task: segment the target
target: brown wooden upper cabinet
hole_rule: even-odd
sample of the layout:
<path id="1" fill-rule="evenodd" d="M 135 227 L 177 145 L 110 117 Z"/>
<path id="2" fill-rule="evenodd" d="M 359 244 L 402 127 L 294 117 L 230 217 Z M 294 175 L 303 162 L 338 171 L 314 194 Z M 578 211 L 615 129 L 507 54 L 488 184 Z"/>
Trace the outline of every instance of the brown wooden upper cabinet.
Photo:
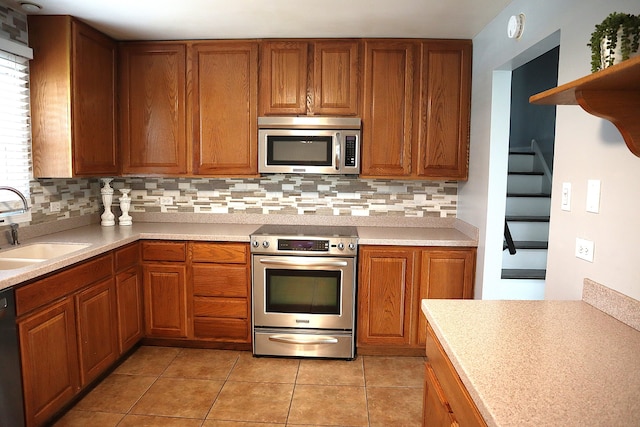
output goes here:
<path id="1" fill-rule="evenodd" d="M 257 42 L 233 41 L 161 43 L 124 43 L 120 50 L 121 130 L 123 163 L 122 174 L 140 174 L 238 176 L 257 174 L 257 107 L 258 79 L 257 75 L 258 53 Z"/>
<path id="2" fill-rule="evenodd" d="M 241 41 L 219 41 L 194 44 L 192 50 L 192 71 L 193 93 L 191 102 L 193 115 L 191 121 L 194 137 L 194 157 L 193 172 L 197 175 L 221 175 L 232 176 L 257 174 L 257 115 L 258 93 L 258 43 Z"/>
<path id="3" fill-rule="evenodd" d="M 360 42 L 356 40 L 270 40 L 261 42 L 260 59 L 260 78 L 259 115 L 323 115 L 354 116 L 358 115 L 359 97 Z"/>
<path id="4" fill-rule="evenodd" d="M 122 153 L 122 174 L 187 174 L 186 81 L 186 45 L 182 43 L 132 43 L 120 45 L 120 118 Z"/>
<path id="5" fill-rule="evenodd" d="M 116 139 L 115 87 L 116 75 L 116 44 L 113 40 L 83 23 L 69 16 L 43 16 L 29 15 L 28 20 L 29 42 L 34 51 L 34 58 L 30 63 L 33 169 L 35 178 L 65 178 L 79 176 L 112 176 L 118 174 L 118 158 Z"/>
<path id="6" fill-rule="evenodd" d="M 466 180 L 468 175 L 469 120 L 471 69 L 471 41 L 465 40 L 420 41 L 416 40 L 366 40 L 364 48 L 364 72 L 362 172 L 360 176 L 411 179 L 447 179 Z"/>

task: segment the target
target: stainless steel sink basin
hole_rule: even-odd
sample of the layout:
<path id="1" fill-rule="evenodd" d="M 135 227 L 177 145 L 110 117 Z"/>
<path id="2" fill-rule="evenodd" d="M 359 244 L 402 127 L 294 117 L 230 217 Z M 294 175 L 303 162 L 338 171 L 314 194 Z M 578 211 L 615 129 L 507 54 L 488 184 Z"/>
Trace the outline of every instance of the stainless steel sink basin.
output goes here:
<path id="1" fill-rule="evenodd" d="M 72 253 L 90 246 L 90 244 L 82 243 L 34 243 L 0 252 L 0 270 L 16 269 L 40 262 Z"/>

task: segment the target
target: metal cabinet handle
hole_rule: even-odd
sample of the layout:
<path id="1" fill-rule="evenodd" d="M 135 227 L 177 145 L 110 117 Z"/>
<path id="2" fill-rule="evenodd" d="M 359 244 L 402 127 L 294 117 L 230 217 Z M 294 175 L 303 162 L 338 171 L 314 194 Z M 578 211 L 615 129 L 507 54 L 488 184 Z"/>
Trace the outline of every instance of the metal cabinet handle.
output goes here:
<path id="1" fill-rule="evenodd" d="M 300 335 L 283 334 L 281 335 L 275 335 L 269 336 L 269 340 L 271 341 L 289 344 L 302 344 L 306 345 L 319 344 L 338 344 L 338 339 L 334 337 L 328 336 Z"/>
<path id="2" fill-rule="evenodd" d="M 294 266 L 321 267 L 344 267 L 348 265 L 346 261 L 325 261 L 307 260 L 298 258 L 294 261 L 274 259 L 275 260 L 270 259 L 262 258 L 258 261 L 262 264 L 269 265 Z"/>

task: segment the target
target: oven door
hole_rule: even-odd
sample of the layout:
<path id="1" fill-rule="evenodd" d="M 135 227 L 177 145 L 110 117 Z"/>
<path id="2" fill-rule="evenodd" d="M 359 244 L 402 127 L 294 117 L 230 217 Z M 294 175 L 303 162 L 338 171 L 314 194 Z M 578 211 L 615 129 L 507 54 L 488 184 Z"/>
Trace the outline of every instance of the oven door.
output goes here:
<path id="1" fill-rule="evenodd" d="M 352 330 L 354 321 L 355 277 L 355 258 L 325 257 L 253 255 L 252 261 L 253 265 L 253 327 Z"/>

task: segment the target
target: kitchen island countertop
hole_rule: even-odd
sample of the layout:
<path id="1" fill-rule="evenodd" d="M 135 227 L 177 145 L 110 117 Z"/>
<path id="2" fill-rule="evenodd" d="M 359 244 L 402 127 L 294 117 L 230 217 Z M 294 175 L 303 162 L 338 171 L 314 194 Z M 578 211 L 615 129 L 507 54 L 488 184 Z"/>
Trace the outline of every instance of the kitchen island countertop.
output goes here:
<path id="1" fill-rule="evenodd" d="M 640 332 L 583 301 L 498 301 L 464 300 L 422 300 L 422 310 L 480 412 L 489 426 L 535 426 L 640 425 Z"/>

